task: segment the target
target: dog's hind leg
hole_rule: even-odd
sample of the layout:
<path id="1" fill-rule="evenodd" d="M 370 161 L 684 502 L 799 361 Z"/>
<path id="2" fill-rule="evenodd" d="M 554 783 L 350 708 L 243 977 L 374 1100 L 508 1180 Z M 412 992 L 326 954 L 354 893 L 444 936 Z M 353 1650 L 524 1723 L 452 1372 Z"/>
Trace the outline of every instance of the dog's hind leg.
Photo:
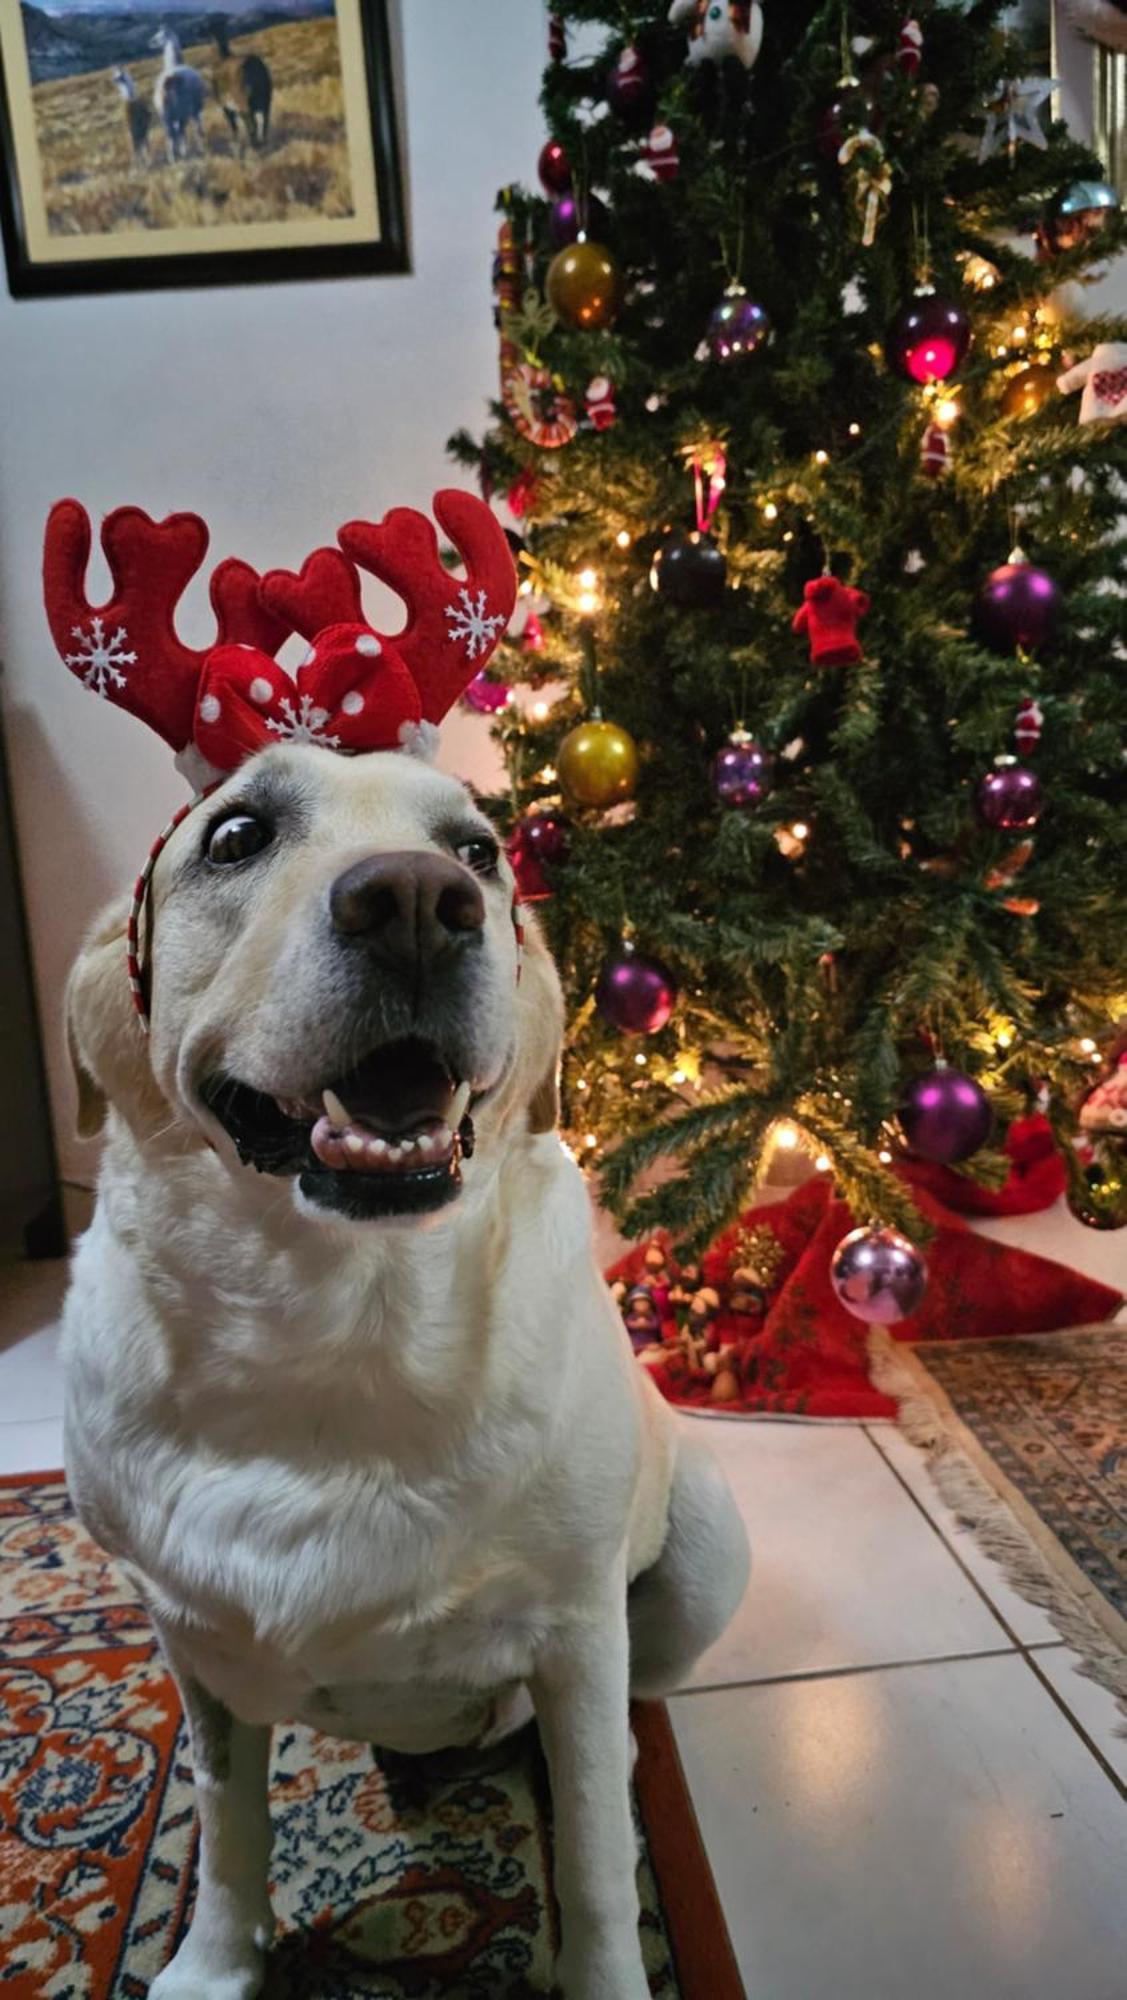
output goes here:
<path id="1" fill-rule="evenodd" d="M 628 1596 L 632 1694 L 644 1697 L 661 1696 L 684 1684 L 695 1662 L 724 1631 L 743 1597 L 750 1573 L 750 1553 L 744 1525 L 725 1475 L 705 1440 L 680 1433 L 672 1478 L 667 1536 L 657 1561 L 633 1581 Z"/>
<path id="2" fill-rule="evenodd" d="M 252 2000 L 262 1985 L 264 1954 L 274 1930 L 267 1883 L 271 1838 L 267 1793 L 270 1728 L 242 1724 L 195 1680 L 177 1677 L 191 1735 L 200 1836 L 199 1875 L 196 1903 L 190 1927 L 178 1953 L 150 1987 L 150 2000 Z"/>

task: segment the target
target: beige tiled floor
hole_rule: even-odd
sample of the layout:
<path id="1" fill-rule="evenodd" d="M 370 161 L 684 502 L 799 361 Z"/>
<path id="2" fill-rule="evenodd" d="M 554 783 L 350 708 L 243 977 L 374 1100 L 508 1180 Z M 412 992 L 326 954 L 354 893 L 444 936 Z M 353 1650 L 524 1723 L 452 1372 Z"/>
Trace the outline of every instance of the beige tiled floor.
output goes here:
<path id="1" fill-rule="evenodd" d="M 718 1420 L 709 1427 L 747 1517 L 756 1556 L 752 1588 L 731 1629 L 672 1705 L 675 1730 L 751 2000 L 1092 2000 L 1127 1997 L 1127 1748 L 1113 1701 L 1081 1676 L 1045 1616 L 1016 1596 L 935 1494 L 918 1457 L 892 1427 L 789 1425 Z M 0 1272 L 0 1473 L 60 1464 L 62 1397 L 55 1323 L 63 1274 L 59 1266 Z M 1063 1212 L 990 1230 L 1127 1285 L 1127 1236 L 1094 1237 Z"/>

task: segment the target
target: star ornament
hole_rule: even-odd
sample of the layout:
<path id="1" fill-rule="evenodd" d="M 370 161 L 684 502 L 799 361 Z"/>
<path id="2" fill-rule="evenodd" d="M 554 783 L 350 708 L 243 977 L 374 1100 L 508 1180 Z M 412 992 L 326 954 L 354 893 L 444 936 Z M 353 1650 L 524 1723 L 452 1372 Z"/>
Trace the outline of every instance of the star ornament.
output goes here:
<path id="1" fill-rule="evenodd" d="M 998 93 L 987 107 L 987 119 L 978 151 L 978 161 L 980 165 L 995 155 L 1004 139 L 1012 162 L 1019 142 L 1025 141 L 1041 149 L 1047 149 L 1048 140 L 1039 116 L 1042 107 L 1059 85 L 1059 78 L 1032 77 L 1023 79 L 1007 79 L 1000 85 Z"/>

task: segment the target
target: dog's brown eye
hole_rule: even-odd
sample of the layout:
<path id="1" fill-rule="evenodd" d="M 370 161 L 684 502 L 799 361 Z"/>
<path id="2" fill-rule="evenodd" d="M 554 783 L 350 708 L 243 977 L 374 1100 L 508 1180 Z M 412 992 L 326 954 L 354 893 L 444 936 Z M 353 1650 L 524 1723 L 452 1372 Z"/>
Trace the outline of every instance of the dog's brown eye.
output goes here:
<path id="1" fill-rule="evenodd" d="M 210 863 L 220 866 L 237 864 L 253 857 L 269 845 L 273 837 L 272 830 L 264 821 L 248 814 L 235 814 L 217 824 L 210 833 L 207 846 L 207 858 Z"/>
<path id="2" fill-rule="evenodd" d="M 497 842 L 487 835 L 461 843 L 456 850 L 458 858 L 474 872 L 484 875 L 491 873 L 496 869 L 499 857 L 499 848 Z"/>

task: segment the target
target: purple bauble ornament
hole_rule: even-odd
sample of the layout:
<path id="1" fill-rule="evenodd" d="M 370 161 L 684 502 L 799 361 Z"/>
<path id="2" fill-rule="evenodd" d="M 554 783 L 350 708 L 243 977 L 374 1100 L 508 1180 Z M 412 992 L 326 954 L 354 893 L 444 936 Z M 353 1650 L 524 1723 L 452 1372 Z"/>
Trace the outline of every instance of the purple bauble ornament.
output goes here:
<path id="1" fill-rule="evenodd" d="M 991 571 L 979 593 L 975 610 L 975 625 L 979 634 L 992 649 L 1004 653 L 1020 648 L 1032 651 L 1045 644 L 1053 636 L 1061 604 L 1060 588 L 1046 571 L 1031 564 L 1020 550 L 1014 550 L 1008 562 Z"/>
<path id="2" fill-rule="evenodd" d="M 711 314 L 706 334 L 706 341 L 713 359 L 722 363 L 743 360 L 755 354 L 766 343 L 771 330 L 769 318 L 764 308 L 748 297 L 742 287 L 732 287 Z"/>
<path id="3" fill-rule="evenodd" d="M 652 1034 L 663 1028 L 671 1016 L 677 997 L 676 984 L 671 973 L 661 962 L 640 952 L 624 947 L 606 959 L 596 987 L 595 998 L 600 1015 L 613 1026 L 628 1034 Z"/>
<path id="4" fill-rule="evenodd" d="M 840 1303 L 853 1317 L 870 1324 L 892 1325 L 916 1312 L 927 1285 L 927 1266 L 919 1251 L 908 1239 L 890 1227 L 871 1226 L 856 1229 L 844 1237 L 833 1254 L 830 1273 L 833 1290 Z"/>
<path id="5" fill-rule="evenodd" d="M 551 210 L 549 229 L 552 242 L 556 248 L 563 248 L 577 240 L 581 232 L 600 241 L 606 241 L 611 229 L 611 217 L 604 203 L 595 195 L 578 198 L 569 192 L 556 202 Z"/>
<path id="6" fill-rule="evenodd" d="M 987 1142 L 993 1123 L 993 1112 L 986 1094 L 973 1078 L 940 1062 L 933 1071 L 912 1080 L 897 1113 L 901 1128 L 912 1151 L 924 1160 L 949 1166 L 968 1159 Z"/>
<path id="7" fill-rule="evenodd" d="M 466 706 L 481 714 L 495 714 L 510 702 L 512 690 L 509 686 L 491 679 L 486 672 L 481 672 L 469 683 L 460 697 Z"/>
<path id="8" fill-rule="evenodd" d="M 964 309 L 955 302 L 942 299 L 933 293 L 922 292 L 915 295 L 891 323 L 886 336 L 885 349 L 888 360 L 897 371 L 911 381 L 923 385 L 944 381 L 953 376 L 965 358 L 972 339 L 971 321 Z"/>
<path id="9" fill-rule="evenodd" d="M 759 805 L 771 790 L 773 778 L 773 760 L 763 747 L 742 730 L 733 731 L 727 745 L 719 751 L 713 762 L 711 776 L 714 794 L 722 805 L 738 808 L 749 808 Z"/>
<path id="10" fill-rule="evenodd" d="M 543 900 L 554 894 L 552 884 L 544 872 L 545 867 L 552 871 L 566 863 L 570 849 L 570 824 L 561 814 L 547 810 L 528 814 L 516 823 L 508 845 L 508 852 L 520 897 L 527 902 Z"/>
<path id="11" fill-rule="evenodd" d="M 1027 829 L 1036 825 L 1041 816 L 1044 804 L 1041 780 L 1033 770 L 1011 758 L 998 759 L 994 769 L 982 778 L 976 791 L 976 805 L 980 817 L 988 827 L 1008 832 Z"/>

